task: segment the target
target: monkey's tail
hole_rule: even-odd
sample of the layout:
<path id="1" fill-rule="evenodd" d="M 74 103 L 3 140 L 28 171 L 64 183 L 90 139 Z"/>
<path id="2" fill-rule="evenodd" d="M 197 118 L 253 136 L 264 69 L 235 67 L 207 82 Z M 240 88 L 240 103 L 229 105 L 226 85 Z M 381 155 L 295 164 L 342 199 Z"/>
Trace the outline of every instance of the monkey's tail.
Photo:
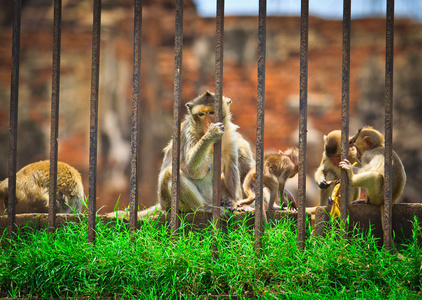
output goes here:
<path id="1" fill-rule="evenodd" d="M 149 207 L 150 208 L 138 212 L 138 219 L 145 219 L 154 218 L 160 215 L 160 214 L 165 211 L 161 208 L 160 204 L 156 204 L 156 205 Z"/>

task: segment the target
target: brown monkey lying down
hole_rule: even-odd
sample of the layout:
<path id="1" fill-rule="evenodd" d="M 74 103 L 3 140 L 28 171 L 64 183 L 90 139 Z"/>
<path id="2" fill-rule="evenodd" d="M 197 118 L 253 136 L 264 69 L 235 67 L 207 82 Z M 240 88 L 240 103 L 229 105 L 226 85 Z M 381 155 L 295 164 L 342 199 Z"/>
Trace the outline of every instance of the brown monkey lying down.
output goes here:
<path id="1" fill-rule="evenodd" d="M 49 205 L 49 197 L 50 161 L 42 161 L 29 164 L 16 173 L 16 213 L 47 213 Z M 80 210 L 82 206 L 82 201 L 84 197 L 83 187 L 80 173 L 74 168 L 67 164 L 62 162 L 58 162 L 57 181 L 56 213 L 72 213 Z M 4 204 L 7 209 L 8 205 L 8 179 L 4 179 L 0 184 L 0 199 Z"/>

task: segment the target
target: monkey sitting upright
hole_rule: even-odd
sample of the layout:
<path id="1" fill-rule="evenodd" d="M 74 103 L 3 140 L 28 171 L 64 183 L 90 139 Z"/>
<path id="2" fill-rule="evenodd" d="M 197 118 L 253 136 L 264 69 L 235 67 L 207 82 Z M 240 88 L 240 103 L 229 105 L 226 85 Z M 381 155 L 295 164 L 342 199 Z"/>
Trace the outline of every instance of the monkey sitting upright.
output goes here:
<path id="1" fill-rule="evenodd" d="M 366 188 L 366 197 L 363 202 L 372 204 L 381 206 L 382 212 L 384 201 L 384 165 L 385 161 L 384 154 L 384 137 L 380 132 L 369 126 L 360 129 L 356 135 L 349 140 L 350 146 L 355 146 L 357 153 L 357 157 L 361 163 L 361 167 L 353 167 L 347 159 L 340 162 L 340 167 L 346 171 L 349 179 L 349 187 L 361 187 Z M 406 181 L 406 174 L 401 160 L 396 152 L 392 151 L 392 202 L 394 203 L 402 193 L 404 189 Z M 358 201 L 357 204 L 363 201 Z"/>
<path id="2" fill-rule="evenodd" d="M 16 173 L 16 213 L 48 213 L 49 203 L 50 161 L 42 161 L 29 164 Z M 84 198 L 84 192 L 80 173 L 74 168 L 67 164 L 62 162 L 58 162 L 57 173 L 57 185 L 56 208 L 56 213 L 72 213 L 78 211 L 82 208 L 82 202 Z M 8 205 L 8 179 L 4 179 L 0 184 L 0 201 L 3 201 L 6 209 Z"/>
<path id="3" fill-rule="evenodd" d="M 315 182 L 320 187 L 320 206 L 324 206 L 328 205 L 328 200 L 332 193 L 335 186 L 328 183 L 331 181 L 340 179 L 341 173 L 341 169 L 339 165 L 341 158 L 341 130 L 335 130 L 324 136 L 324 150 L 321 163 L 314 175 Z M 360 188 L 349 188 L 349 203 L 358 199 L 360 195 Z M 352 164 L 358 161 L 356 155 L 356 149 L 352 147 L 349 150 L 349 160 Z"/>
<path id="4" fill-rule="evenodd" d="M 275 200 L 279 197 L 279 191 L 284 199 L 286 193 L 289 201 L 293 208 L 297 208 L 293 198 L 289 192 L 285 193 L 285 184 L 288 178 L 294 177 L 298 171 L 298 148 L 289 148 L 284 152 L 280 150 L 279 153 L 270 153 L 264 155 L 263 172 L 264 195 L 263 198 L 264 203 L 263 208 L 265 210 L 270 210 L 274 208 Z M 239 207 L 250 204 L 257 199 L 255 191 L 256 185 L 256 166 L 254 166 L 246 176 L 243 185 L 244 192 L 247 198 L 237 202 L 236 205 Z M 284 203 L 280 203 L 281 206 Z"/>
<path id="5" fill-rule="evenodd" d="M 222 110 L 222 122 L 214 123 L 214 107 L 216 99 L 215 94 L 207 91 L 190 102 L 186 104 L 188 112 L 184 121 L 181 125 L 180 148 L 180 194 L 179 205 L 180 211 L 185 212 L 196 210 L 211 212 L 213 203 L 213 153 L 214 145 L 218 140 L 222 139 L 221 163 L 222 177 L 221 186 L 221 194 L 222 200 L 228 200 L 232 203 L 240 199 L 242 195 L 240 177 L 245 170 L 254 163 L 252 154 L 249 144 L 237 131 L 238 126 L 231 122 L 231 115 L 229 107 L 232 101 L 228 97 L 223 97 Z M 164 150 L 164 157 L 158 180 L 158 204 L 146 210 L 139 212 L 140 217 L 171 208 L 172 160 L 172 140 Z"/>

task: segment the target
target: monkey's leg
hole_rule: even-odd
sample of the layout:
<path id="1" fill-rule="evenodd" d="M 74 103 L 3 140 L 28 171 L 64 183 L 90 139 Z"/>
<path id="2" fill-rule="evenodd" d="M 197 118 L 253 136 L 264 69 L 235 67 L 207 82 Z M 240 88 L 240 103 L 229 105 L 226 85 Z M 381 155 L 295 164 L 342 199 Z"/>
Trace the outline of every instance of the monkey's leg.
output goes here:
<path id="1" fill-rule="evenodd" d="M 279 185 L 277 178 L 274 176 L 264 176 L 264 181 L 265 187 L 269 189 L 270 193 L 270 198 L 268 204 L 268 208 L 266 209 L 270 210 L 273 209 L 275 201 L 277 198 L 278 197 Z"/>
<path id="2" fill-rule="evenodd" d="M 384 195 L 383 191 L 384 179 L 383 175 L 378 172 L 364 172 L 362 173 L 356 174 L 349 178 L 349 187 L 355 188 L 362 187 L 366 188 L 366 192 L 367 196 L 366 197 L 369 203 L 376 205 L 381 205 L 383 202 Z"/>
<path id="3" fill-rule="evenodd" d="M 212 208 L 211 203 L 208 203 L 202 195 L 197 186 L 188 178 L 184 176 L 180 176 L 180 201 L 179 203 L 181 211 L 197 210 L 202 211 L 211 212 Z"/>
<path id="4" fill-rule="evenodd" d="M 240 200 L 236 202 L 236 205 L 239 207 L 245 205 L 249 205 L 253 203 L 256 199 L 255 195 L 253 196 L 251 196 L 245 199 Z"/>

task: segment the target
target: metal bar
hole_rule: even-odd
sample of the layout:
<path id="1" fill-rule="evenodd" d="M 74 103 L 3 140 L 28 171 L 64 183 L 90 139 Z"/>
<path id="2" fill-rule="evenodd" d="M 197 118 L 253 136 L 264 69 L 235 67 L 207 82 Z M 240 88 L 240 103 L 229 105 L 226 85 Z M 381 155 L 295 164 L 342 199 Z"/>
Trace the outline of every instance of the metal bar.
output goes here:
<path id="1" fill-rule="evenodd" d="M 18 101 L 19 79 L 20 48 L 21 15 L 21 0 L 13 0 L 13 7 L 14 12 L 13 17 L 13 26 L 12 49 L 11 83 L 10 104 L 9 136 L 8 185 L 8 235 L 11 239 L 13 233 L 16 231 L 15 221 L 16 197 L 16 180 L 17 148 L 17 133 L 18 111 Z"/>
<path id="2" fill-rule="evenodd" d="M 140 105 L 140 78 L 141 56 L 142 17 L 142 0 L 134 0 L 134 35 L 133 70 L 132 106 L 132 117 L 131 122 L 132 126 L 131 135 L 131 150 L 130 173 L 130 230 L 136 230 L 137 224 L 138 198 L 138 167 L 139 131 L 140 113 L 139 109 Z"/>
<path id="3" fill-rule="evenodd" d="M 94 242 L 95 238 L 95 229 L 96 201 L 96 190 L 97 168 L 97 149 L 98 127 L 98 100 L 99 78 L 100 41 L 101 13 L 101 0 L 94 0 L 93 15 L 93 29 L 92 52 L 91 84 L 90 120 L 89 170 L 89 189 L 88 212 L 88 242 Z"/>
<path id="4" fill-rule="evenodd" d="M 49 213 L 48 217 L 49 223 L 49 230 L 54 231 L 56 224 L 56 206 L 58 165 L 58 135 L 60 86 L 60 68 L 61 36 L 61 24 L 62 4 L 62 0 L 54 0 L 54 21 L 53 44 L 52 89 L 51 116 L 50 154 L 50 160 L 49 205 Z"/>
<path id="5" fill-rule="evenodd" d="M 216 100 L 214 113 L 214 122 L 222 122 L 222 101 L 223 79 L 223 49 L 224 27 L 224 0 L 217 0 L 216 30 L 216 44 L 215 67 L 215 92 Z M 213 219 L 215 223 L 215 228 L 219 230 L 221 223 L 220 215 L 221 213 L 221 161 L 221 148 L 222 146 L 221 139 L 214 144 L 213 163 Z"/>
<path id="6" fill-rule="evenodd" d="M 172 141 L 173 145 L 172 152 L 172 187 L 171 194 L 172 192 L 171 215 L 171 222 L 174 235 L 178 230 L 180 225 L 180 221 L 178 217 L 179 211 L 180 180 L 180 134 L 181 116 L 180 112 L 181 102 L 182 67 L 183 39 L 183 0 L 177 0 L 176 5 L 175 28 L 175 50 L 174 83 L 173 121 L 173 134 Z"/>
<path id="7" fill-rule="evenodd" d="M 394 45 L 394 0 L 387 0 L 386 27 L 386 54 L 385 87 L 385 169 L 384 192 L 384 245 L 386 249 L 391 249 L 393 246 L 392 231 L 392 139 L 393 117 L 393 67 Z"/>
<path id="8" fill-rule="evenodd" d="M 299 160 L 298 183 L 298 187 L 299 191 L 298 196 L 298 218 L 297 222 L 298 238 L 298 247 L 302 250 L 304 250 L 305 244 L 305 207 L 306 185 L 306 154 L 307 132 L 307 116 L 308 72 L 308 39 L 309 17 L 309 0 L 301 0 L 301 23 L 300 46 L 300 82 L 299 127 Z"/>
<path id="9" fill-rule="evenodd" d="M 265 83 L 266 49 L 266 21 L 267 5 L 266 0 L 259 0 L 259 16 L 258 39 L 258 73 L 257 96 L 257 118 L 256 141 L 256 190 L 255 213 L 255 252 L 260 253 L 262 249 L 263 219 L 263 173 L 264 123 L 265 101 Z"/>
<path id="10" fill-rule="evenodd" d="M 349 122 L 350 80 L 350 47 L 351 25 L 351 0 L 344 0 L 343 15 L 343 39 L 342 62 L 342 94 L 341 117 L 341 142 L 342 146 L 341 151 L 341 155 L 342 159 L 348 159 L 349 145 Z M 342 221 L 347 221 L 347 207 L 349 192 L 347 171 L 343 170 L 341 172 L 341 201 L 340 205 L 341 217 Z"/>

